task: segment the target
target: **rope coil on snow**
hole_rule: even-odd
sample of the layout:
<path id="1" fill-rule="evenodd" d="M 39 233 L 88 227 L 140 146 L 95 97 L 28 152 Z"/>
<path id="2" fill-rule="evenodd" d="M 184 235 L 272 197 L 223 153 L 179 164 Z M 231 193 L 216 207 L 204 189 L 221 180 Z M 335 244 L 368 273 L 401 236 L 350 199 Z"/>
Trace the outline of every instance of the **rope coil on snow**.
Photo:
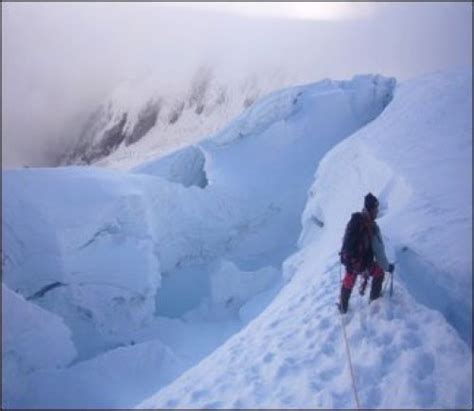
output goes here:
<path id="1" fill-rule="evenodd" d="M 361 409 L 357 390 L 356 386 L 350 351 L 350 350 L 347 338 L 345 326 L 343 316 L 343 315 L 340 311 L 341 324 L 343 331 L 343 335 L 345 343 L 347 357 L 348 357 L 349 366 L 353 392 L 358 411 L 359 410 Z M 342 285 L 342 263 L 340 266 L 340 279 Z"/>

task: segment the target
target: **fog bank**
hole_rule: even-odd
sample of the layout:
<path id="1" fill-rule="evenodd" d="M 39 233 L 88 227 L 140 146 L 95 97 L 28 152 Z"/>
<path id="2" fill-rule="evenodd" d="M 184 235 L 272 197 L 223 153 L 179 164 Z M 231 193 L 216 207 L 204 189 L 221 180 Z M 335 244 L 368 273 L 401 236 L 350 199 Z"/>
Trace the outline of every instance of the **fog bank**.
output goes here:
<path id="1" fill-rule="evenodd" d="M 54 165 L 57 157 L 77 135 L 84 118 L 122 82 L 152 77 L 160 86 L 171 88 L 189 81 L 199 66 L 206 65 L 218 68 L 219 75 L 231 77 L 235 73 L 264 73 L 275 68 L 294 75 L 301 82 L 317 81 L 322 78 L 346 79 L 360 73 L 379 73 L 403 80 L 424 73 L 472 64 L 472 3 L 351 3 L 352 14 L 348 13 L 340 19 L 303 19 L 258 15 L 240 15 L 234 10 L 199 8 L 199 3 L 170 4 L 160 3 L 2 3 L 2 167 Z"/>

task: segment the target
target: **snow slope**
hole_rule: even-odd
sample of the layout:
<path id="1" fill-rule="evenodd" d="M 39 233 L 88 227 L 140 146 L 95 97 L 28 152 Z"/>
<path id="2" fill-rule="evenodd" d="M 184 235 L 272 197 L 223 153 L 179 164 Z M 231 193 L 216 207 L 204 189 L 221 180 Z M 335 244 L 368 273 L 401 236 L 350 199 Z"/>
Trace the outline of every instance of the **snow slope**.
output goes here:
<path id="1" fill-rule="evenodd" d="M 337 233 L 343 230 L 344 219 L 359 202 L 365 191 L 377 191 L 384 208 L 383 226 L 385 235 L 393 247 L 394 258 L 399 264 L 399 274 L 411 293 L 422 303 L 443 313 L 468 344 L 472 343 L 470 328 L 472 305 L 472 127 L 471 109 L 472 83 L 468 75 L 461 71 L 448 76 L 437 74 L 406 82 L 397 91 L 397 97 L 379 119 L 345 141 L 329 153 L 322 162 L 311 190 L 312 195 L 303 214 L 303 232 L 300 241 L 301 245 L 308 243 L 312 235 L 320 236 L 324 230 L 335 236 L 330 240 L 325 237 L 324 244 L 338 244 Z M 353 189 L 344 193 L 344 202 L 340 193 L 327 188 L 350 185 Z M 313 230 L 312 215 L 327 224 L 322 230 Z"/>
<path id="2" fill-rule="evenodd" d="M 27 301 L 21 296 L 15 293 L 2 284 L 2 389 L 3 395 L 9 397 L 5 405 L 15 404 L 29 394 L 29 387 L 18 382 L 26 380 L 24 376 L 47 369 L 66 368 L 76 355 L 76 351 L 70 337 L 70 331 L 59 317 Z M 45 351 L 44 347 L 49 347 Z"/>
<path id="3" fill-rule="evenodd" d="M 413 80 L 398 87 L 391 103 L 396 81 L 379 76 L 358 76 L 350 81 L 327 81 L 281 90 L 258 100 L 227 126 L 199 143 L 143 164 L 128 172 L 80 167 L 2 172 L 3 283 L 32 303 L 61 317 L 70 331 L 77 355 L 65 368 L 16 372 L 7 386 L 27 385 L 28 395 L 19 397 L 4 389 L 4 404 L 15 407 L 79 408 L 176 407 L 354 407 L 339 317 L 334 307 L 339 285 L 338 251 L 344 225 L 353 209 L 358 209 L 367 190 L 381 197 L 386 212 L 380 222 L 391 257 L 398 258 L 394 297 L 369 305 L 355 294 L 346 321 L 361 401 L 364 407 L 472 406 L 472 354 L 467 343 L 472 329 L 466 318 L 473 310 L 464 287 L 471 285 L 472 255 L 456 256 L 454 250 L 472 245 L 458 241 L 472 227 L 471 204 L 463 200 L 472 186 L 468 149 L 472 147 L 470 115 L 472 90 L 470 74 L 462 71 Z M 449 233 L 419 247 L 418 236 L 429 236 L 431 227 L 444 228 L 448 222 L 452 225 Z M 416 292 L 434 271 L 438 278 L 429 293 Z M 439 258 L 439 248 L 449 250 L 449 259 Z M 458 299 L 458 306 L 440 304 L 446 299 Z M 16 355 L 28 357 L 28 345 Z M 443 170 L 432 171 L 446 157 Z M 407 144 L 413 151 L 409 157 L 403 154 Z M 431 185 L 430 175 L 440 177 Z"/>
<path id="4" fill-rule="evenodd" d="M 472 408 L 472 353 L 471 349 L 472 281 L 472 202 L 472 125 L 471 121 L 472 79 L 469 70 L 454 73 L 426 76 L 400 85 L 395 92 L 394 100 L 376 120 L 335 147 L 320 163 L 302 219 L 303 229 L 299 242 L 300 250 L 284 262 L 284 274 L 288 282 L 265 311 L 203 361 L 138 406 L 142 408 L 191 407 L 216 408 L 341 408 L 356 408 L 345 350 L 341 322 L 334 305 L 338 295 L 340 272 L 337 255 L 344 227 L 352 211 L 360 208 L 363 196 L 370 191 L 379 196 L 384 206 L 384 214 L 380 221 L 390 257 L 397 260 L 394 297 L 379 300 L 368 306 L 367 299 L 353 294 L 350 312 L 344 319 L 353 361 L 356 387 L 362 408 Z"/>

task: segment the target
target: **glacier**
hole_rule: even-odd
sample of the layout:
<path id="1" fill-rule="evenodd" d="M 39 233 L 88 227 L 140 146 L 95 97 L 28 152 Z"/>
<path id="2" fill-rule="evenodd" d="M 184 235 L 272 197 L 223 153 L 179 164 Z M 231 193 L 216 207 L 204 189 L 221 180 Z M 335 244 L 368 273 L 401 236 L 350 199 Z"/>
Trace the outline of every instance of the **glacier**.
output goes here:
<path id="1" fill-rule="evenodd" d="M 45 326 L 42 332 L 56 335 L 60 325 L 66 361 L 55 360 L 50 347 L 18 342 L 14 358 L 3 350 L 3 406 L 24 408 L 137 407 L 149 408 L 354 407 L 338 314 L 334 306 L 338 293 L 340 269 L 337 258 L 343 229 L 351 211 L 359 209 L 367 190 L 380 197 L 384 212 L 380 219 L 390 258 L 396 260 L 395 295 L 369 305 L 354 295 L 346 321 L 361 401 L 365 407 L 472 407 L 471 335 L 472 293 L 472 153 L 472 84 L 469 70 L 426 76 L 396 85 L 395 79 L 376 75 L 355 76 L 351 81 L 324 80 L 313 84 L 287 88 L 259 99 L 223 128 L 190 146 L 124 171 L 86 166 L 2 171 L 2 256 L 4 304 L 13 299 L 62 320 Z M 32 368 L 26 371 L 17 365 L 44 352 L 59 363 L 52 367 Z M 15 317 L 2 312 L 4 335 L 14 328 Z M 21 396 L 14 387 L 30 387 Z"/>
<path id="2" fill-rule="evenodd" d="M 283 262 L 283 273 L 286 284 L 261 314 L 204 360 L 138 406 L 144 408 L 357 408 L 472 408 L 472 196 L 472 84 L 470 71 L 461 71 L 451 73 L 438 73 L 409 81 L 396 87 L 393 100 L 377 119 L 332 148 L 321 161 L 314 177 L 302 217 L 302 230 L 298 242 L 299 250 Z M 380 299 L 369 306 L 364 298 L 353 295 L 349 315 L 344 319 L 352 354 L 355 381 L 351 381 L 349 366 L 344 347 L 343 332 L 334 303 L 337 299 L 342 274 L 338 256 L 343 230 L 351 212 L 361 208 L 363 196 L 369 191 L 376 193 L 381 200 L 383 213 L 380 219 L 389 255 L 396 263 L 394 296 Z M 351 384 L 359 394 L 356 398 Z"/>

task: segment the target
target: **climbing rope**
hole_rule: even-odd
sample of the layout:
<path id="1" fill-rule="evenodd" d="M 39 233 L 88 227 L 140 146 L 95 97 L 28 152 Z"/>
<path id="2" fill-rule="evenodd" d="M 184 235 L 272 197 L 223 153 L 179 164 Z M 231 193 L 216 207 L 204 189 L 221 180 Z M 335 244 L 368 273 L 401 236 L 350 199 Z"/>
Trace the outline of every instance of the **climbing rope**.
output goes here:
<path id="1" fill-rule="evenodd" d="M 345 344 L 347 357 L 348 359 L 351 379 L 353 392 L 358 411 L 359 410 L 361 409 L 357 390 L 356 386 L 350 351 L 350 350 L 347 338 L 345 326 L 343 316 L 343 315 L 340 311 L 341 325 L 342 327 Z M 340 280 L 342 286 L 342 263 L 340 266 Z"/>

